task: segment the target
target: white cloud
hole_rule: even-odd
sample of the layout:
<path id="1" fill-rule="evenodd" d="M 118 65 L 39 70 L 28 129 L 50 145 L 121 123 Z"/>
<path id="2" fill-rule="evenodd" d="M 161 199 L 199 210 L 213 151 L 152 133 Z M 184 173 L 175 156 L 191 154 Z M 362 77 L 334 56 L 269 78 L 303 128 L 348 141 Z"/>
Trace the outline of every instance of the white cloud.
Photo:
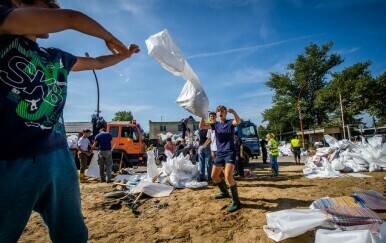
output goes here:
<path id="1" fill-rule="evenodd" d="M 344 49 L 336 50 L 336 54 L 337 53 L 341 55 L 349 54 L 352 53 L 356 52 L 362 48 L 360 47 L 354 47 L 350 49 Z"/>
<path id="2" fill-rule="evenodd" d="M 283 40 L 270 43 L 253 46 L 247 47 L 238 48 L 220 51 L 214 52 L 205 53 L 197 54 L 186 57 L 186 59 L 200 58 L 205 57 L 222 55 L 231 53 L 235 52 L 246 51 L 254 51 L 261 48 L 268 48 L 277 45 L 283 44 L 289 42 L 306 39 L 309 38 L 317 37 L 327 34 L 325 33 L 319 33 L 321 34 L 317 34 L 302 36 L 294 38 Z"/>
<path id="3" fill-rule="evenodd" d="M 243 99 L 256 97 L 269 96 L 269 99 L 274 93 L 275 92 L 268 90 L 255 90 L 257 91 L 248 92 L 243 94 L 238 97 Z"/>

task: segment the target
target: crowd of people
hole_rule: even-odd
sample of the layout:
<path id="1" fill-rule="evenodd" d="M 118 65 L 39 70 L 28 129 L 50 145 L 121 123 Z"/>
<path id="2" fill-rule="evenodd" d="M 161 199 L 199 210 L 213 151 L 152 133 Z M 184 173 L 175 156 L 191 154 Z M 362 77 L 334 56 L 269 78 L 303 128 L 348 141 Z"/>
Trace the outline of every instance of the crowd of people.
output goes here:
<path id="1" fill-rule="evenodd" d="M 0 84 L 1 135 L 10 139 L 0 141 L 2 150 L 8 152 L 0 154 L 0 184 L 5 186 L 0 187 L 0 242 L 17 242 L 25 227 L 33 210 L 39 213 L 48 229 L 52 242 L 87 242 L 88 232 L 82 213 L 78 175 L 73 158 L 68 146 L 64 130 L 63 113 L 67 91 L 67 78 L 70 71 L 76 71 L 100 69 L 111 66 L 126 59 L 139 52 L 139 47 L 132 43 L 128 48 L 100 24 L 86 15 L 77 11 L 60 8 L 56 0 L 0 0 L 0 50 L 1 54 L 0 65 L 2 76 Z M 69 29 L 74 30 L 103 40 L 108 48 L 114 54 L 101 56 L 96 58 L 76 56 L 56 48 L 42 48 L 36 41 L 40 38 L 48 38 L 49 34 Z"/>
<path id="2" fill-rule="evenodd" d="M 78 71 L 100 69 L 114 65 L 141 51 L 135 43 L 127 47 L 96 21 L 80 12 L 71 10 L 61 10 L 56 0 L 0 0 L 0 50 L 2 54 L 0 63 L 3 82 L 0 82 L 0 99 L 2 134 L 3 139 L 0 146 L 5 153 L 0 153 L 0 185 L 7 185 L 0 188 L 0 242 L 17 242 L 25 227 L 33 210 L 39 213 L 47 227 L 52 242 L 87 242 L 88 234 L 81 208 L 79 182 L 86 182 L 85 173 L 88 160 L 94 149 L 98 149 L 98 163 L 100 167 L 101 182 L 112 182 L 111 167 L 112 163 L 111 144 L 112 136 L 103 128 L 92 143 L 89 138 L 91 134 L 91 130 L 84 130 L 78 141 L 77 148 L 80 161 L 80 171 L 79 175 L 74 165 L 74 161 L 67 144 L 62 117 L 67 91 L 67 76 L 70 71 Z M 189 154 L 193 162 L 198 160 L 200 169 L 199 180 L 213 180 L 221 192 L 213 197 L 216 199 L 227 198 L 233 199 L 227 210 L 232 213 L 241 207 L 235 176 L 244 177 L 243 160 L 243 144 L 234 128 L 242 121 L 235 110 L 218 105 L 215 112 L 210 112 L 208 120 L 201 118 L 199 126 L 199 136 L 195 140 L 187 139 L 192 137 L 187 123 L 194 118 L 190 116 L 182 121 L 183 139 L 174 144 L 168 138 L 164 148 L 176 156 Z M 43 48 L 38 45 L 37 38 L 48 38 L 48 34 L 62 31 L 70 29 L 104 40 L 108 49 L 114 54 L 94 58 L 76 56 L 56 48 Z M 279 172 L 277 162 L 278 149 L 273 134 L 268 134 L 266 146 L 272 166 L 272 175 L 277 176 Z M 233 114 L 233 119 L 227 119 L 227 113 Z M 266 158 L 263 149 L 263 159 L 265 164 Z"/>

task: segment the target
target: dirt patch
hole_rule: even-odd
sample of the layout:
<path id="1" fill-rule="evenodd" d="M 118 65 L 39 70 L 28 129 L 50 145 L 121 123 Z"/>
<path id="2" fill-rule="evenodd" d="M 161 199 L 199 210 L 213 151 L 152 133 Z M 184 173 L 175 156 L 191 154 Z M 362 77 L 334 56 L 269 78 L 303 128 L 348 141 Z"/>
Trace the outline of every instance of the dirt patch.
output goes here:
<path id="1" fill-rule="evenodd" d="M 143 198 L 141 206 L 137 209 L 142 213 L 136 217 L 130 209 L 124 205 L 119 210 L 111 210 L 102 206 L 104 193 L 112 191 L 112 184 L 98 183 L 81 184 L 83 212 L 88 229 L 90 242 L 244 242 L 274 242 L 267 237 L 261 227 L 267 223 L 265 213 L 294 208 L 307 208 L 316 199 L 327 196 L 333 197 L 353 194 L 353 187 L 376 190 L 384 194 L 386 172 L 362 173 L 373 176 L 369 178 L 357 178 L 349 177 L 333 179 L 307 179 L 302 176 L 303 166 L 295 165 L 290 157 L 279 157 L 280 175 L 275 178 L 269 177 L 269 166 L 261 163 L 253 163 L 251 169 L 259 176 L 255 179 L 243 179 L 238 181 L 240 199 L 243 205 L 241 209 L 233 213 L 228 213 L 227 209 L 230 199 L 213 200 L 213 195 L 218 193 L 218 188 L 213 186 L 202 189 L 185 189 L 173 191 L 170 197 L 158 199 L 150 198 Z M 19 242 L 50 242 L 47 231 L 38 214 L 33 213 L 29 222 Z M 314 231 L 312 230 L 302 235 L 282 242 L 314 242 Z M 162 208 L 155 207 L 157 200 L 168 205 Z"/>

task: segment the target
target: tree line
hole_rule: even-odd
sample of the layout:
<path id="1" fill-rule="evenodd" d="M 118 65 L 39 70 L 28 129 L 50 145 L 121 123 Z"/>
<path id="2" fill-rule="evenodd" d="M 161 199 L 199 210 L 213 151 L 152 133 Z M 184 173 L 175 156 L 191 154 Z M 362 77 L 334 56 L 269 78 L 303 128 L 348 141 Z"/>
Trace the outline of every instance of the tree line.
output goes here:
<path id="1" fill-rule="evenodd" d="M 304 53 L 298 55 L 295 61 L 287 65 L 285 73 L 270 73 L 269 79 L 265 84 L 274 91 L 274 95 L 272 99 L 273 106 L 262 113 L 263 117 L 263 122 L 268 122 L 267 128 L 261 127 L 258 128 L 277 133 L 293 132 L 300 130 L 299 111 L 299 106 L 302 119 L 303 129 L 329 126 L 330 125 L 342 125 L 340 98 L 341 96 L 344 115 L 345 124 L 360 124 L 362 119 L 357 117 L 365 112 L 377 119 L 380 125 L 386 124 L 386 105 L 385 101 L 386 93 L 386 71 L 377 77 L 373 77 L 370 71 L 371 65 L 371 61 L 358 62 L 337 72 L 331 71 L 344 62 L 342 56 L 331 51 L 333 46 L 333 41 L 319 46 L 312 43 L 305 47 Z"/>

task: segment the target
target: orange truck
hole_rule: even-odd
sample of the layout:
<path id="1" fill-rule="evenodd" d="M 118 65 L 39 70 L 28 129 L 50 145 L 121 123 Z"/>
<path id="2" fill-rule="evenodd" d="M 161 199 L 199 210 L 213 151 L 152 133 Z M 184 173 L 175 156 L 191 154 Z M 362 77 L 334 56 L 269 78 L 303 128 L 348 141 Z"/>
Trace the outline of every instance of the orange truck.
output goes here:
<path id="1" fill-rule="evenodd" d="M 113 136 L 112 143 L 112 148 L 114 164 L 113 166 L 113 170 L 116 171 L 121 167 L 129 167 L 136 166 L 144 162 L 145 146 L 143 139 L 142 129 L 139 124 L 135 120 L 130 121 L 123 121 L 111 122 L 107 123 L 107 131 Z"/>

